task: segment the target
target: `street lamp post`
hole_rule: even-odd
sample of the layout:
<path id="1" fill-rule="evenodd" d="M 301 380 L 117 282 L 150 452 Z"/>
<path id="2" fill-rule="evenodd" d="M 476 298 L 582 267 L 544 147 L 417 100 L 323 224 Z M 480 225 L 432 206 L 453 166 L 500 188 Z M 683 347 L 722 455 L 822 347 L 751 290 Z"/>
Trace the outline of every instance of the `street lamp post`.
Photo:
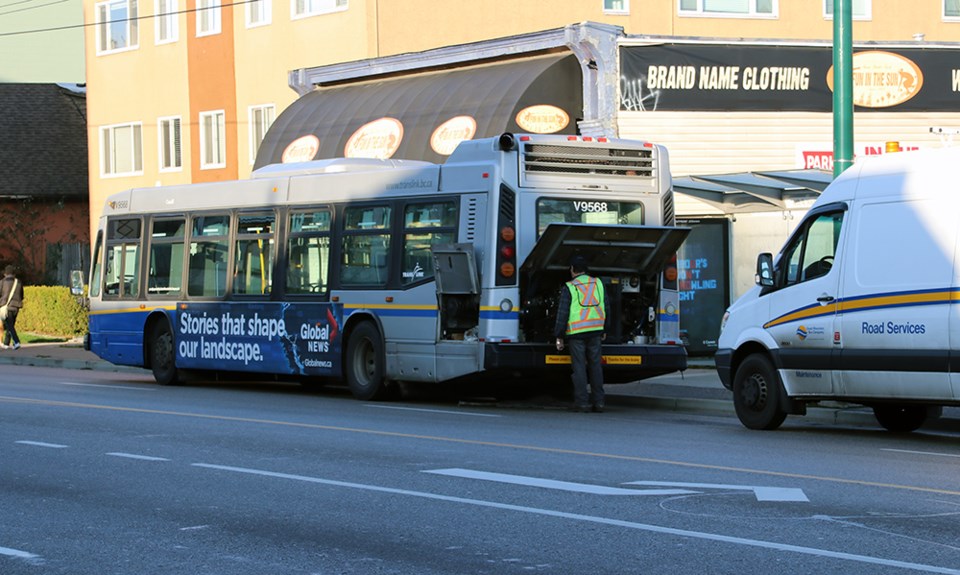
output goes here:
<path id="1" fill-rule="evenodd" d="M 834 155 L 833 175 L 836 177 L 853 164 L 853 91 L 852 68 L 852 0 L 834 0 L 833 61 L 834 86 L 833 101 Z"/>

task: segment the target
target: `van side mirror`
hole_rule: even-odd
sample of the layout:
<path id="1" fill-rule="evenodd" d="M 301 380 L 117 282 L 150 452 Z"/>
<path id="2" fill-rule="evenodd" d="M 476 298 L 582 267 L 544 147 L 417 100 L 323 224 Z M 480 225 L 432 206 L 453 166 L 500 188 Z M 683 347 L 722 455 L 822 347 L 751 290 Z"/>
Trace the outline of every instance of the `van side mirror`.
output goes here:
<path id="1" fill-rule="evenodd" d="M 70 278 L 71 294 L 77 296 L 82 296 L 84 292 L 85 278 L 82 270 L 72 270 Z"/>
<path id="2" fill-rule="evenodd" d="M 771 287 L 774 285 L 773 264 L 773 257 L 771 253 L 762 253 L 758 255 L 755 280 L 757 285 L 764 287 Z"/>

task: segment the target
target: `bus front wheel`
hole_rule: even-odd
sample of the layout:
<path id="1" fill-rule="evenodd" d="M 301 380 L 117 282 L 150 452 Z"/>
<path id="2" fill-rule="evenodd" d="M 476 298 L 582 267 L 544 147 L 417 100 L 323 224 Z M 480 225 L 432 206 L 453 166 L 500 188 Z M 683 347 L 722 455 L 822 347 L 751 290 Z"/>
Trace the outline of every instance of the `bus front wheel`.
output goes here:
<path id="1" fill-rule="evenodd" d="M 161 385 L 175 385 L 180 382 L 179 371 L 175 364 L 175 352 L 173 336 L 168 325 L 165 321 L 157 321 L 152 329 L 148 344 L 148 350 L 151 368 L 156 382 Z"/>
<path id="2" fill-rule="evenodd" d="M 770 361 L 763 355 L 755 354 L 747 357 L 737 370 L 733 384 L 733 397 L 736 413 L 742 424 L 749 429 L 762 430 L 775 430 L 782 424 L 788 414 L 780 407 L 780 401 L 783 391 L 776 371 Z"/>
<path id="3" fill-rule="evenodd" d="M 345 372 L 348 385 L 355 398 L 366 401 L 373 400 L 380 400 L 388 398 L 389 392 L 384 373 L 385 369 L 384 346 L 378 330 L 371 322 L 365 322 L 358 325 L 351 333 L 348 341 L 345 359 Z"/>

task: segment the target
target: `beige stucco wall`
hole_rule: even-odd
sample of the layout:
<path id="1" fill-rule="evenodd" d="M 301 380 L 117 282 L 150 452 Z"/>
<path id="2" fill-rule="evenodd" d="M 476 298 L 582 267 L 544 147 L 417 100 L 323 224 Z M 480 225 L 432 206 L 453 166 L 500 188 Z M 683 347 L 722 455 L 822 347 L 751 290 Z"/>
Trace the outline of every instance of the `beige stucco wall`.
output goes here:
<path id="1" fill-rule="evenodd" d="M 727 38 L 830 39 L 833 22 L 823 16 L 823 0 L 780 0 L 777 18 L 718 18 L 678 16 L 678 0 L 630 0 L 629 14 L 605 14 L 602 0 L 350 0 L 347 10 L 292 20 L 289 0 L 272 0 L 270 25 L 247 28 L 245 7 L 223 8 L 223 17 L 232 21 L 232 52 L 218 56 L 218 66 L 233 66 L 231 85 L 215 86 L 237 112 L 231 134 L 236 143 L 228 160 L 231 172 L 246 179 L 251 169 L 249 106 L 273 104 L 277 116 L 298 96 L 287 84 L 290 70 L 406 53 L 562 27 L 576 22 L 592 21 L 624 27 L 624 33 Z M 190 136 L 198 119 L 191 111 L 191 101 L 201 89 L 209 94 L 211 85 L 190 85 L 187 44 L 197 41 L 188 32 L 194 13 L 179 15 L 179 41 L 157 46 L 154 41 L 153 0 L 139 0 L 140 40 L 138 49 L 97 57 L 94 26 L 85 27 L 92 217 L 96 220 L 107 195 L 132 187 L 191 182 L 199 177 L 191 167 L 199 146 Z M 621 135 L 655 140 L 671 147 L 677 174 L 787 166 L 796 153 L 769 118 L 715 114 L 635 115 L 627 113 L 620 117 Z M 853 23 L 856 41 L 906 41 L 923 32 L 927 41 L 960 41 L 960 22 L 942 22 L 939 1 L 916 3 L 905 11 L 902 0 L 872 0 L 873 19 Z M 124 122 L 143 122 L 143 174 L 138 176 L 101 178 L 99 127 Z M 182 171 L 159 173 L 157 117 L 182 115 Z M 786 130 L 814 141 L 831 141 L 829 114 L 781 116 Z M 856 137 L 879 141 L 896 138 L 912 142 L 933 138 L 896 129 L 906 115 L 898 115 L 887 124 L 858 123 Z M 83 0 L 84 22 L 93 23 L 96 0 Z M 195 0 L 179 0 L 179 11 L 195 8 Z"/>
<path id="2" fill-rule="evenodd" d="M 188 86 L 183 82 L 186 57 L 186 44 L 183 40 L 186 28 L 186 15 L 179 15 L 180 41 L 155 46 L 155 29 L 151 19 L 141 20 L 139 28 L 139 49 L 125 51 L 98 56 L 96 50 L 96 30 L 94 26 L 85 27 L 85 55 L 87 63 L 87 107 L 91 221 L 91 240 L 95 238 L 96 223 L 105 200 L 111 194 L 135 187 L 176 184 L 190 182 L 191 176 L 187 160 L 181 172 L 159 172 L 158 117 L 181 115 L 184 128 L 189 121 Z M 101 177 L 103 148 L 99 129 L 106 125 L 142 122 L 143 174 L 135 176 Z M 86 22 L 94 22 L 95 1 L 84 0 L 84 18 Z M 189 139 L 184 138 L 181 145 L 183 158 L 189 158 L 192 148 Z M 153 4 L 149 1 L 147 13 L 152 13 Z"/>

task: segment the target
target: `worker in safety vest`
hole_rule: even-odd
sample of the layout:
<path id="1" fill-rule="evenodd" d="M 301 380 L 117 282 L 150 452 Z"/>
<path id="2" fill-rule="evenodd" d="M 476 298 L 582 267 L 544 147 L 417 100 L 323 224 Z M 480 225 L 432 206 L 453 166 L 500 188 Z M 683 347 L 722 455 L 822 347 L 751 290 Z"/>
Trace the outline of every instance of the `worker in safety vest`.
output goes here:
<path id="1" fill-rule="evenodd" d="M 562 351 L 565 347 L 564 338 L 570 347 L 574 393 L 574 404 L 570 410 L 581 412 L 602 412 L 604 408 L 604 398 L 601 343 L 605 336 L 604 331 L 606 319 L 609 314 L 602 281 L 587 274 L 587 262 L 583 256 L 574 256 L 570 264 L 571 280 L 561 289 L 555 331 L 557 351 Z"/>

